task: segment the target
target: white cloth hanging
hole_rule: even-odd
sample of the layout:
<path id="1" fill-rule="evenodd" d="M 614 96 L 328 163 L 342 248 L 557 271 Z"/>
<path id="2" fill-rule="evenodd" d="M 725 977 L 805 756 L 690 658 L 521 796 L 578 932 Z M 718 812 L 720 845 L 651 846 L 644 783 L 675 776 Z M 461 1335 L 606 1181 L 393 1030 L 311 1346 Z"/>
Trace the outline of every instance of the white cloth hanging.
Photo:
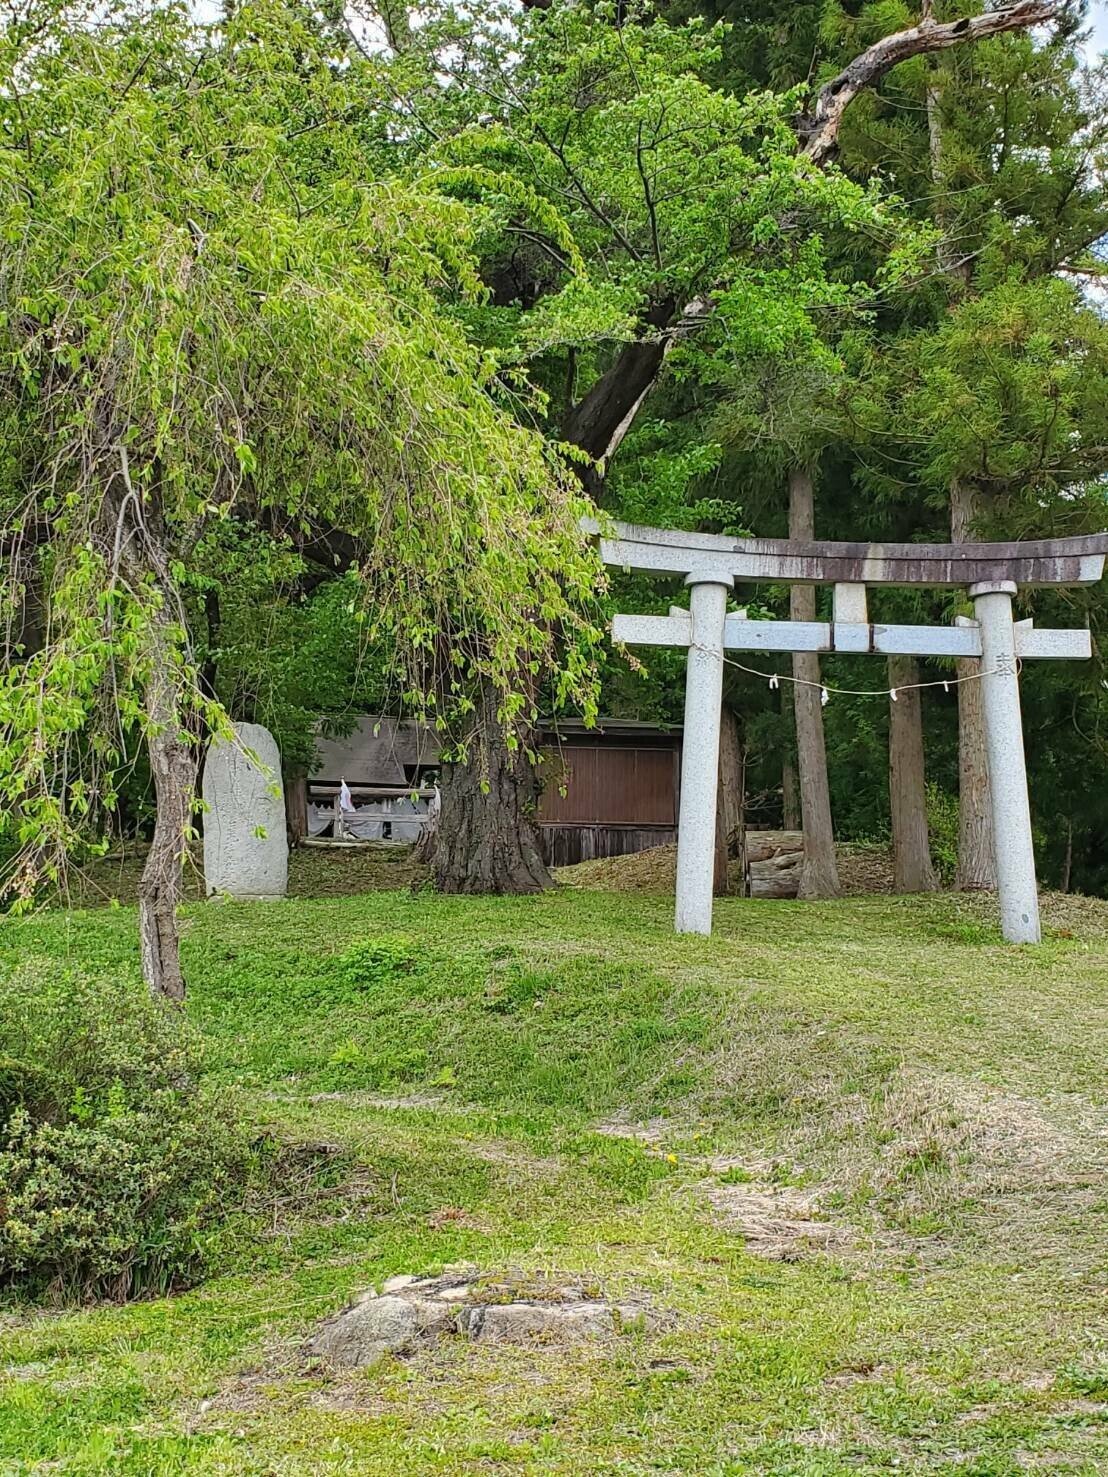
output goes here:
<path id="1" fill-rule="evenodd" d="M 319 835 L 333 823 L 334 819 L 333 807 L 328 806 L 325 810 L 316 804 L 309 804 L 307 808 L 307 819 L 308 835 L 313 837 Z"/>

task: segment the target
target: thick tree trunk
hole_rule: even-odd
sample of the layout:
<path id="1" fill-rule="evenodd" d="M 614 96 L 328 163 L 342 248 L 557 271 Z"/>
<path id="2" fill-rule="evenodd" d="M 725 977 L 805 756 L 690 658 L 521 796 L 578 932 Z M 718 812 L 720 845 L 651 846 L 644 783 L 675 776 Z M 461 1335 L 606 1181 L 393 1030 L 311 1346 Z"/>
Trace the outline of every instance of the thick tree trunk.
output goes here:
<path id="1" fill-rule="evenodd" d="M 976 658 L 963 658 L 957 664 L 959 733 L 959 831 L 956 887 L 967 891 L 996 889 L 996 875 L 984 733 L 982 691 L 979 679 L 980 663 Z M 974 523 L 978 513 L 978 497 L 972 485 L 956 479 L 951 488 L 951 534 L 953 543 L 971 541 Z"/>
<path id="2" fill-rule="evenodd" d="M 793 653 L 794 701 L 801 813 L 804 838 L 804 854 L 798 896 L 804 899 L 835 897 L 841 893 L 835 855 L 824 735 L 818 654 Z M 808 542 L 814 539 L 814 489 L 811 475 L 806 469 L 794 468 L 789 473 L 789 538 Z M 790 619 L 812 623 L 816 617 L 816 598 L 813 586 L 795 585 L 790 590 Z"/>
<path id="3" fill-rule="evenodd" d="M 714 891 L 717 896 L 727 895 L 732 889 L 729 881 L 731 860 L 738 860 L 738 876 L 745 879 L 745 759 L 737 717 L 725 705 L 722 710 L 718 779 Z M 739 893 L 746 889 L 740 885 Z"/>
<path id="4" fill-rule="evenodd" d="M 667 297 L 652 304 L 645 315 L 644 328 L 651 333 L 650 337 L 624 345 L 611 365 L 592 385 L 583 397 L 568 410 L 562 425 L 563 439 L 587 452 L 600 463 L 606 463 L 618 448 L 645 397 L 656 382 L 677 329 L 677 302 Z"/>
<path id="5" fill-rule="evenodd" d="M 889 656 L 888 677 L 890 688 L 898 692 L 897 701 L 890 701 L 889 744 L 889 775 L 894 875 L 894 890 L 899 893 L 929 892 L 937 890 L 938 882 L 931 860 L 927 816 L 927 803 L 921 702 L 919 691 L 911 688 L 919 680 L 917 663 L 911 656 Z"/>
<path id="6" fill-rule="evenodd" d="M 436 785 L 436 792 L 429 803 L 427 820 L 420 837 L 413 850 L 413 859 L 422 864 L 430 866 L 434 863 L 438 844 L 442 797 L 441 780 Z"/>
<path id="7" fill-rule="evenodd" d="M 197 749 L 186 729 L 180 705 L 179 673 L 164 607 L 155 616 L 154 659 L 145 694 L 148 754 L 156 792 L 156 820 L 154 834 L 138 888 L 140 953 L 143 977 L 152 995 L 179 1002 L 185 998 L 185 984 L 181 969 L 176 911 L 182 894 L 183 861 L 192 825 L 197 772 Z"/>
<path id="8" fill-rule="evenodd" d="M 510 749 L 498 715 L 496 692 L 485 684 L 478 700 L 478 727 L 472 739 L 469 764 L 445 764 L 440 781 L 441 801 L 430 863 L 437 888 L 447 893 L 516 894 L 538 892 L 554 885 L 544 860 L 534 816 L 537 788 L 534 771 L 525 754 Z"/>
<path id="9" fill-rule="evenodd" d="M 961 659 L 957 664 L 959 727 L 959 835 L 956 886 L 963 890 L 994 889 L 996 882 L 983 727 L 982 693 L 977 678 L 981 664 L 975 659 Z M 942 85 L 944 68 L 940 60 L 932 65 L 926 100 L 935 221 L 944 233 L 937 254 L 957 296 L 969 292 L 972 278 L 971 265 L 961 259 L 954 233 L 954 223 L 949 204 L 949 183 L 942 116 Z M 952 542 L 971 542 L 974 536 L 973 526 L 979 511 L 976 490 L 969 482 L 955 478 L 950 488 Z"/>

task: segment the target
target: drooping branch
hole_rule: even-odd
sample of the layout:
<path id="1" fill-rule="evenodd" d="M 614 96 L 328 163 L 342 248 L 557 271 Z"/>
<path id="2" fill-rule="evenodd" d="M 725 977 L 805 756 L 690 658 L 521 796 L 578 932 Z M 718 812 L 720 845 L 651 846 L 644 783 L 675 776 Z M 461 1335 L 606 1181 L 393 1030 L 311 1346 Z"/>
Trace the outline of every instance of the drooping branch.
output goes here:
<path id="1" fill-rule="evenodd" d="M 1008 31 L 1026 29 L 1058 18 L 1066 0 L 1018 0 L 1014 3 L 973 17 L 965 17 L 949 22 L 934 22 L 928 10 L 919 24 L 884 38 L 853 59 L 840 73 L 820 89 L 813 109 L 797 123 L 804 155 L 822 164 L 834 153 L 844 113 L 859 93 L 875 85 L 893 66 L 914 56 L 945 50 L 964 43 L 982 40 Z"/>

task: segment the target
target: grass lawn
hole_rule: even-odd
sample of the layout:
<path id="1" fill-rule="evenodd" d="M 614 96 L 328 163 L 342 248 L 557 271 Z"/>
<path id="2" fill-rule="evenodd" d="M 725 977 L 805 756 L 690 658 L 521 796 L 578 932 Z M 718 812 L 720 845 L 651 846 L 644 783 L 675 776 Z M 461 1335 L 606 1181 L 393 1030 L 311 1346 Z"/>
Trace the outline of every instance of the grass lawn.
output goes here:
<path id="1" fill-rule="evenodd" d="M 256 1123 L 303 1142 L 331 1171 L 283 1185 L 262 1233 L 228 1248 L 224 1270 L 190 1293 L 128 1306 L 40 1312 L 9 1306 L 0 1313 L 0 1473 L 491 1474 L 968 1474 L 1108 1473 L 1108 906 L 1048 899 L 1048 941 L 1034 950 L 1003 947 L 985 899 L 880 897 L 822 904 L 722 901 L 713 940 L 675 939 L 666 897 L 569 890 L 529 899 L 450 899 L 398 890 L 255 905 L 189 905 L 184 928 L 190 1015 L 203 1033 L 210 1069 Z M 572 1279 L 648 1299 L 658 1326 L 567 1349 L 444 1342 L 413 1357 L 340 1378 L 307 1362 L 302 1344 L 315 1323 L 393 1272 L 430 1272 L 452 1262 Z M 138 971 L 134 911 L 121 907 L 50 913 L 0 926 L 0 969 L 80 967 L 134 981 Z"/>

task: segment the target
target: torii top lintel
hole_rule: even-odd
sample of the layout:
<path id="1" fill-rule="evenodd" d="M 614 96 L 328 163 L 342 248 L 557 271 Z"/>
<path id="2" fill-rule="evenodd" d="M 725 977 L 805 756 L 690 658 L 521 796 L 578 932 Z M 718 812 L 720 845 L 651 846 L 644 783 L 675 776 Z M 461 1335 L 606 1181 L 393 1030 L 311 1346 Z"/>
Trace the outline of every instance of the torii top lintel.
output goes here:
<path id="1" fill-rule="evenodd" d="M 934 587 L 1009 582 L 1025 587 L 1095 584 L 1102 576 L 1108 547 L 1108 533 L 1039 541 L 963 544 L 879 544 L 749 539 L 586 519 L 583 526 L 599 538 L 602 558 L 606 564 L 654 573 L 711 581 L 715 574 L 726 581 L 828 584 L 878 584 Z"/>

